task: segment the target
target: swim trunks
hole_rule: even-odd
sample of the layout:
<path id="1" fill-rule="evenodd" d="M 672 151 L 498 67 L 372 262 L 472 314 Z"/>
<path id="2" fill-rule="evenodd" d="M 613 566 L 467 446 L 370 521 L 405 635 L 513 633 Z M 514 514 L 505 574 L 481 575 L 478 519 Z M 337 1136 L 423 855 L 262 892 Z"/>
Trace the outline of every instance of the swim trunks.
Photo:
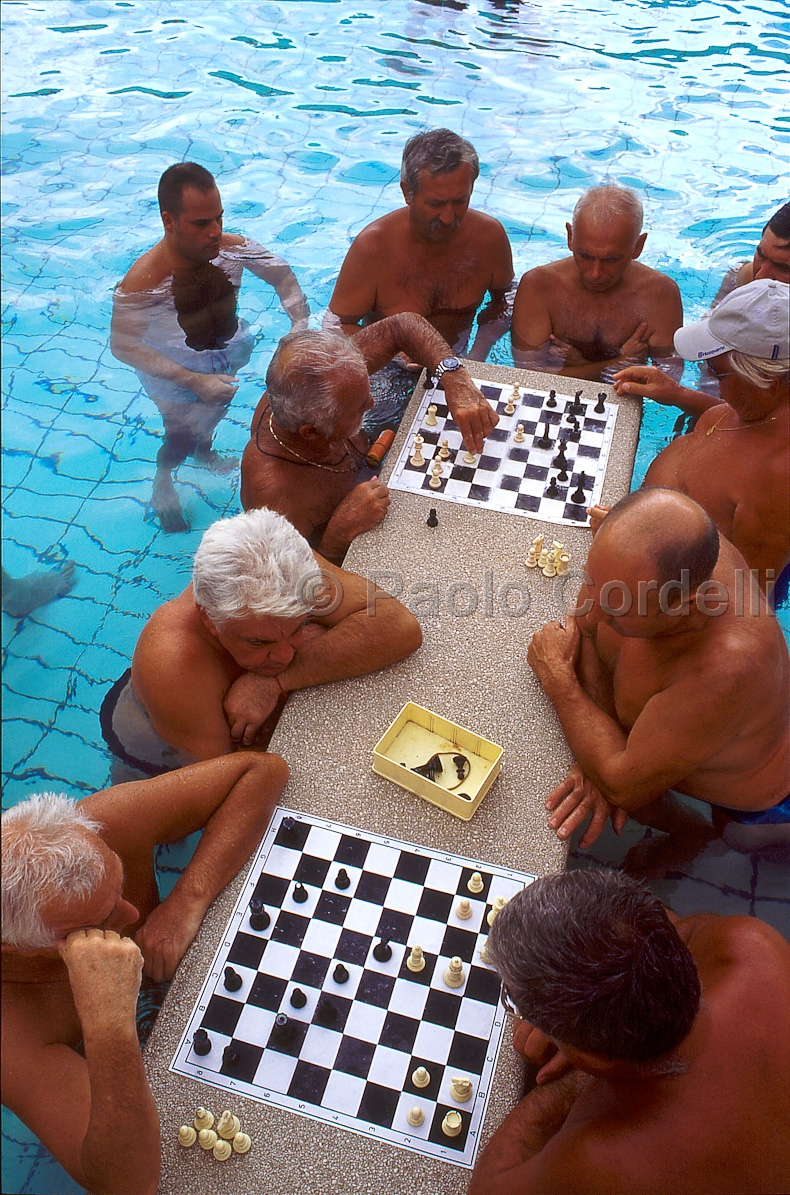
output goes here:
<path id="1" fill-rule="evenodd" d="M 771 808 L 763 810 L 747 810 L 737 809 L 721 806 L 713 806 L 719 809 L 733 820 L 742 825 L 765 825 L 790 823 L 790 793 L 786 798 Z"/>
<path id="2" fill-rule="evenodd" d="M 196 756 L 176 748 L 165 741 L 154 728 L 147 712 L 138 699 L 131 680 L 130 667 L 107 693 L 100 710 L 100 721 L 103 738 L 115 756 L 128 766 L 150 777 L 161 775 L 199 761 Z"/>

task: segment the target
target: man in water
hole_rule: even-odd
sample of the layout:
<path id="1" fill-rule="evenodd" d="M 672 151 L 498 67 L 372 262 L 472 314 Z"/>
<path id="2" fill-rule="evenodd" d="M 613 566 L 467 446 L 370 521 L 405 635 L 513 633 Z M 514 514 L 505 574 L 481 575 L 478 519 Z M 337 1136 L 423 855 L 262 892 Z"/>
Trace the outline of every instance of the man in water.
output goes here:
<path id="1" fill-rule="evenodd" d="M 673 440 L 653 461 L 645 477 L 645 486 L 663 486 L 686 493 L 700 504 L 744 557 L 750 569 L 759 570 L 759 583 L 767 595 L 790 558 L 790 479 L 787 466 L 790 441 L 790 285 L 762 279 L 730 292 L 708 317 L 675 333 L 675 348 L 685 360 L 705 361 L 721 386 L 721 402 L 682 386 L 654 366 L 629 367 L 616 375 L 614 385 L 619 394 L 640 395 L 678 406 L 698 418 L 692 431 Z M 592 507 L 590 517 L 594 532 L 605 516 L 607 507 Z"/>
<path id="2" fill-rule="evenodd" d="M 673 489 L 639 489 L 616 504 L 596 533 L 585 565 L 585 579 L 575 612 L 567 615 L 565 625 L 551 621 L 531 639 L 527 658 L 558 716 L 576 763 L 548 797 L 549 825 L 563 840 L 592 813 L 592 821 L 581 840 L 582 848 L 593 844 L 611 812 L 615 829 L 622 828 L 627 815 L 670 835 L 629 856 L 625 866 L 636 869 L 637 863 L 666 866 L 692 858 L 716 835 L 707 820 L 679 803 L 669 789 L 711 804 L 718 831 L 736 821 L 742 847 L 790 842 L 790 744 L 787 733 L 787 712 L 790 699 L 790 661 L 781 630 L 757 585 L 751 585 L 747 564 L 696 502 Z"/>
<path id="3" fill-rule="evenodd" d="M 104 790 L 78 801 L 49 792 L 27 799 L 2 814 L 3 966 L 3 1101 L 34 1133 L 76 1181 L 93 1191 L 124 1195 L 154 1195 L 158 1185 L 160 1144 L 159 1119 L 142 1063 L 134 1020 L 142 970 L 155 983 L 170 979 L 198 931 L 209 906 L 254 852 L 288 779 L 288 767 L 279 756 L 242 752 L 195 765 L 185 771 Z M 195 853 L 167 899 L 159 902 L 153 856 L 158 845 L 173 842 L 202 829 Z"/>
<path id="4" fill-rule="evenodd" d="M 790 1151 L 780 1126 L 790 1119 L 790 946 L 774 929 L 755 918 L 701 914 L 681 919 L 620 871 L 581 870 L 537 880 L 515 896 L 495 918 L 486 948 L 517 1014 L 513 1047 L 539 1069 L 538 1083 L 500 1125 L 477 1164 L 468 1195 L 602 1194 L 708 1195 L 790 1191 Z"/>
<path id="5" fill-rule="evenodd" d="M 412 136 L 404 149 L 401 173 L 401 189 L 407 207 L 387 214 L 361 230 L 348 251 L 333 292 L 324 327 L 339 327 L 352 336 L 363 323 L 401 312 L 414 312 L 428 319 L 456 354 L 464 354 L 475 316 L 488 291 L 492 302 L 478 317 L 478 335 L 468 356 L 482 361 L 493 344 L 508 328 L 513 272 L 511 251 L 505 230 L 497 220 L 469 206 L 480 163 L 471 144 L 445 128 Z M 478 415 L 463 432 L 469 450 L 480 453 L 484 436 L 494 425 L 492 411 L 483 400 Z"/>
<path id="6" fill-rule="evenodd" d="M 610 381 L 614 372 L 629 364 L 672 357 L 672 335 L 682 323 L 682 302 L 677 284 L 665 275 L 638 262 L 648 234 L 642 232 L 642 204 L 633 192 L 612 185 L 589 189 L 576 204 L 571 223 L 566 224 L 568 243 L 572 256 L 530 270 L 520 280 L 514 306 L 511 333 L 514 361 L 518 367 L 558 373 L 582 379 Z"/>
<path id="7" fill-rule="evenodd" d="M 452 356 L 449 346 L 425 319 L 409 312 L 387 317 L 359 331 L 353 338 L 332 331 L 291 333 L 282 339 L 267 371 L 267 388 L 253 417 L 250 440 L 243 455 L 241 497 L 245 509 L 264 505 L 285 515 L 323 557 L 340 563 L 354 537 L 381 522 L 389 505 L 389 490 L 375 476 L 360 480 L 369 444 L 362 426 L 364 414 L 373 407 L 369 376 L 401 351 L 432 371 Z M 460 367 L 444 369 L 440 383 L 454 419 L 460 426 L 468 412 L 478 412 L 481 396 L 466 370 Z"/>
<path id="8" fill-rule="evenodd" d="M 132 779 L 173 770 L 199 760 L 224 755 L 241 746 L 264 748 L 288 692 L 376 671 L 412 653 L 421 645 L 421 631 L 415 618 L 395 599 L 369 585 L 363 578 L 337 568 L 312 552 L 306 541 L 283 516 L 262 507 L 213 524 L 205 532 L 195 556 L 192 585 L 155 611 L 142 631 L 133 655 L 132 667 L 107 694 L 101 712 L 102 731 L 116 758 L 114 779 Z"/>
<path id="9" fill-rule="evenodd" d="M 164 231 L 163 239 L 134 263 L 115 291 L 110 346 L 114 356 L 133 367 L 162 415 L 165 433 L 159 452 L 151 502 L 154 513 L 167 533 L 188 530 L 173 483 L 173 471 L 189 456 L 223 473 L 236 466 L 236 460 L 223 461 L 212 448 L 213 433 L 238 388 L 237 371 L 249 361 L 254 342 L 248 323 L 237 318 L 237 299 L 245 267 L 274 287 L 294 328 L 306 327 L 309 310 L 297 280 L 284 260 L 243 236 L 224 233 L 222 202 L 213 176 L 201 166 L 187 162 L 169 167 L 160 178 L 158 196 Z"/>
<path id="10" fill-rule="evenodd" d="M 713 308 L 735 289 L 758 280 L 773 280 L 790 284 L 790 201 L 776 211 L 763 228 L 761 236 L 752 259 L 730 269 L 725 276 L 713 304 Z"/>

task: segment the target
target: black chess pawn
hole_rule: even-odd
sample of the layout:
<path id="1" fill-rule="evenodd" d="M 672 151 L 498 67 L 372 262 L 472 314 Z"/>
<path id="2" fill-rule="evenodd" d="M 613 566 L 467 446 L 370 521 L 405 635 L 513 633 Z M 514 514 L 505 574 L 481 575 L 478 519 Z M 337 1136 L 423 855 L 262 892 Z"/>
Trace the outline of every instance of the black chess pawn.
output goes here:
<path id="1" fill-rule="evenodd" d="M 232 1067 L 238 1062 L 238 1053 L 233 1045 L 227 1045 L 223 1051 L 223 1066 Z"/>
<path id="2" fill-rule="evenodd" d="M 223 985 L 226 990 L 233 992 L 238 991 L 242 985 L 242 977 L 230 966 L 226 966 L 224 972 L 224 976 Z"/>
<path id="3" fill-rule="evenodd" d="M 585 472 L 580 473 L 577 488 L 570 497 L 571 504 L 579 505 L 584 505 L 587 500 L 584 490 L 587 480 Z"/>
<path id="4" fill-rule="evenodd" d="M 544 423 L 544 435 L 535 441 L 535 447 L 542 449 L 546 449 L 552 447 L 552 441 L 549 432 L 550 423 L 547 419 Z"/>
<path id="5" fill-rule="evenodd" d="M 294 843 L 297 837 L 296 832 L 297 828 L 297 824 L 294 818 L 290 817 L 283 817 L 281 824 L 279 836 L 284 843 Z"/>
<path id="6" fill-rule="evenodd" d="M 556 392 L 554 389 L 550 389 L 548 398 L 546 402 L 546 406 L 550 408 L 557 408 Z"/>
<path id="7" fill-rule="evenodd" d="M 376 961 L 381 962 L 387 962 L 392 956 L 392 949 L 387 938 L 382 937 L 373 949 L 373 956 Z"/>
<path id="8" fill-rule="evenodd" d="M 294 889 L 293 896 L 293 900 L 298 903 L 305 903 L 308 898 L 308 893 L 303 884 L 297 883 Z"/>
<path id="9" fill-rule="evenodd" d="M 193 1035 L 193 1048 L 195 1053 L 199 1056 L 204 1056 L 210 1053 L 212 1046 L 211 1041 L 207 1032 L 204 1028 L 198 1028 Z"/>
<path id="10" fill-rule="evenodd" d="M 594 408 L 594 413 L 601 415 L 601 414 L 605 414 L 605 407 L 606 393 L 601 391 L 598 395 L 598 400 Z"/>
<path id="11" fill-rule="evenodd" d="M 324 1027 L 329 1027 L 338 1021 L 338 1009 L 336 1003 L 323 993 L 319 998 L 316 1008 L 315 1021 Z"/>
<path id="12" fill-rule="evenodd" d="M 556 479 L 559 483 L 564 484 L 568 481 L 568 470 L 564 468 L 557 474 Z"/>
<path id="13" fill-rule="evenodd" d="M 266 911 L 264 900 L 258 897 L 254 897 L 250 900 L 249 907 L 250 910 L 249 923 L 252 929 L 258 931 L 262 931 L 266 929 L 270 923 L 270 914 Z"/>
<path id="14" fill-rule="evenodd" d="M 343 964 L 339 962 L 334 969 L 333 976 L 334 981 L 339 984 L 343 984 L 347 982 L 349 978 L 349 973 L 347 969 Z"/>
<path id="15" fill-rule="evenodd" d="M 335 886 L 340 890 L 345 890 L 350 886 L 351 882 L 347 872 L 344 868 L 340 868 L 335 880 Z"/>
<path id="16" fill-rule="evenodd" d="M 304 992 L 300 988 L 295 988 L 291 994 L 290 999 L 291 1006 L 297 1009 L 303 1008 L 306 1004 L 307 998 Z"/>
<path id="17" fill-rule="evenodd" d="M 437 513 L 435 508 L 430 508 L 428 517 L 426 521 L 426 526 L 433 528 L 438 526 L 438 520 Z"/>
<path id="18" fill-rule="evenodd" d="M 551 499 L 555 499 L 560 497 L 560 492 L 557 486 L 557 478 L 553 476 L 545 493 L 545 497 Z"/>

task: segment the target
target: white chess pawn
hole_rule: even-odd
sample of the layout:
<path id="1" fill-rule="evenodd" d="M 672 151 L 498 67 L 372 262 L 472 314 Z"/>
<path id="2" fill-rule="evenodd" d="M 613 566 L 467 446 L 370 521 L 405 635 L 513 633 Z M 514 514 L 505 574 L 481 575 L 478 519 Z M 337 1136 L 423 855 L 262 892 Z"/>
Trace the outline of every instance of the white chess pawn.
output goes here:
<path id="1" fill-rule="evenodd" d="M 201 1148 L 207 1151 L 212 1150 L 219 1139 L 217 1133 L 212 1129 L 201 1129 L 198 1135 L 198 1142 Z"/>
<path id="2" fill-rule="evenodd" d="M 450 452 L 448 442 L 446 438 L 441 440 L 441 446 L 438 455 L 440 459 L 447 460 L 450 456 Z"/>
<path id="3" fill-rule="evenodd" d="M 525 566 L 528 568 L 535 568 L 537 565 L 537 555 L 533 546 L 531 547 L 525 560 Z"/>
<path id="4" fill-rule="evenodd" d="M 557 567 L 551 559 L 548 559 L 546 563 L 541 569 L 543 576 L 550 578 L 557 575 Z"/>
<path id="5" fill-rule="evenodd" d="M 523 423 L 518 423 L 514 437 L 514 443 L 522 443 L 525 441 L 524 428 Z"/>
<path id="6" fill-rule="evenodd" d="M 232 1141 L 232 1145 L 233 1151 L 239 1154 L 244 1154 L 249 1152 L 252 1143 L 250 1138 L 246 1133 L 239 1131 Z"/>
<path id="7" fill-rule="evenodd" d="M 216 1143 L 213 1148 L 212 1152 L 215 1159 L 221 1161 L 225 1161 L 231 1156 L 232 1150 L 230 1142 L 221 1138 Z"/>
<path id="8" fill-rule="evenodd" d="M 437 489 L 441 487 L 442 469 L 442 465 L 440 461 L 434 461 L 431 470 L 431 476 L 428 483 L 431 488 Z"/>
<path id="9" fill-rule="evenodd" d="M 476 462 L 476 455 L 468 451 L 464 455 L 463 460 L 464 464 L 469 465 L 474 465 Z"/>
<path id="10" fill-rule="evenodd" d="M 180 1145 L 187 1148 L 194 1144 L 197 1138 L 197 1134 L 194 1128 L 190 1125 L 183 1125 L 179 1128 L 178 1135 L 178 1140 Z"/>
<path id="11" fill-rule="evenodd" d="M 484 884 L 481 874 L 475 870 L 471 876 L 467 884 L 468 891 L 471 893 L 476 894 L 483 890 Z"/>
<path id="12" fill-rule="evenodd" d="M 504 410 L 504 414 L 511 415 L 515 413 L 515 405 L 514 400 L 515 396 L 512 390 Z"/>
<path id="13" fill-rule="evenodd" d="M 431 1081 L 429 1072 L 425 1067 L 421 1066 L 412 1073 L 412 1082 L 415 1087 L 420 1088 L 427 1087 Z"/>
<path id="14" fill-rule="evenodd" d="M 456 914 L 459 919 L 466 920 L 472 917 L 472 913 L 471 902 L 466 898 L 462 898 L 459 902 L 456 909 Z"/>
<path id="15" fill-rule="evenodd" d="M 422 948 L 418 944 L 411 949 L 407 962 L 407 967 L 409 971 L 416 973 L 421 972 L 425 966 L 425 960 Z"/>
<path id="16" fill-rule="evenodd" d="M 444 974 L 444 981 L 447 986 L 453 988 L 460 988 L 464 984 L 466 976 L 463 967 L 462 959 L 455 955 L 451 960 Z"/>
<path id="17" fill-rule="evenodd" d="M 538 560 L 538 566 L 542 569 L 546 567 L 548 563 L 549 558 L 548 551 L 544 546 L 541 550 Z"/>
<path id="18" fill-rule="evenodd" d="M 425 422 L 427 427 L 428 426 L 432 427 L 437 425 L 437 406 L 434 404 L 430 404 L 427 409 L 427 414 Z"/>
<path id="19" fill-rule="evenodd" d="M 423 1111 L 419 1106 L 415 1106 L 408 1111 L 406 1117 L 408 1124 L 414 1127 L 420 1127 L 424 1122 L 425 1117 Z"/>

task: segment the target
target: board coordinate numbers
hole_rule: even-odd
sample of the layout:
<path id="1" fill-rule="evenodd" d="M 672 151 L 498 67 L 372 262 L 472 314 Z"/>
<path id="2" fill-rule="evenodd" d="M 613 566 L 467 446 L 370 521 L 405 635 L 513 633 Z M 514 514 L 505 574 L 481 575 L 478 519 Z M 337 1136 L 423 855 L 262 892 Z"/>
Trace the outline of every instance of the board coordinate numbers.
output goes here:
<path id="1" fill-rule="evenodd" d="M 218 1087 L 461 1166 L 472 1167 L 506 1017 L 495 971 L 479 957 L 489 932 L 488 915 L 536 877 L 388 838 L 278 807 L 248 876 L 170 1068 Z"/>

